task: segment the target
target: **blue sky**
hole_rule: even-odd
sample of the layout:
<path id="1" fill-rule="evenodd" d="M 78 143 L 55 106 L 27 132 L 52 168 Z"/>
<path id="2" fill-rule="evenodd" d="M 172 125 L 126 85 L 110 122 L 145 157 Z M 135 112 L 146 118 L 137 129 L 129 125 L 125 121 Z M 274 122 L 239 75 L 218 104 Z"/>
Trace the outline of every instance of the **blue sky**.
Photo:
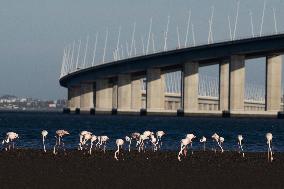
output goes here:
<path id="1" fill-rule="evenodd" d="M 110 30 L 107 58 L 111 58 L 111 50 L 115 45 L 117 39 L 118 27 L 122 27 L 121 40 L 124 44 L 126 40 L 130 41 L 133 23 L 137 23 L 137 42 L 141 36 L 147 36 L 150 18 L 153 17 L 153 30 L 157 47 L 163 45 L 163 35 L 167 22 L 167 16 L 171 16 L 168 45 L 173 48 L 177 46 L 176 26 L 179 25 L 181 41 L 185 39 L 187 16 L 189 8 L 192 12 L 192 22 L 195 28 L 196 43 L 206 43 L 208 34 L 208 22 L 211 12 L 211 6 L 215 5 L 215 13 L 213 23 L 213 33 L 215 41 L 229 39 L 229 30 L 227 18 L 229 14 L 233 25 L 236 12 L 236 0 L 119 0 L 21 0 L 1 0 L 0 14 L 0 94 L 14 94 L 20 96 L 30 96 L 43 99 L 51 99 L 62 98 L 66 96 L 66 90 L 60 87 L 58 81 L 60 71 L 63 49 L 67 44 L 72 44 L 73 40 L 81 39 L 84 45 L 86 36 L 90 35 L 90 44 L 93 45 L 96 32 L 99 32 L 98 60 L 101 56 L 106 28 Z M 236 36 L 240 37 L 251 36 L 249 9 L 253 12 L 254 31 L 259 34 L 263 3 L 263 0 L 241 0 L 240 13 Z M 284 1 L 278 0 L 268 0 L 264 20 L 263 33 L 274 33 L 273 8 L 275 8 L 279 32 L 284 30 L 283 18 L 284 14 Z M 263 84 L 264 80 L 264 59 L 248 61 L 247 81 Z M 218 72 L 214 66 L 214 71 L 202 70 L 203 73 L 214 75 Z"/>

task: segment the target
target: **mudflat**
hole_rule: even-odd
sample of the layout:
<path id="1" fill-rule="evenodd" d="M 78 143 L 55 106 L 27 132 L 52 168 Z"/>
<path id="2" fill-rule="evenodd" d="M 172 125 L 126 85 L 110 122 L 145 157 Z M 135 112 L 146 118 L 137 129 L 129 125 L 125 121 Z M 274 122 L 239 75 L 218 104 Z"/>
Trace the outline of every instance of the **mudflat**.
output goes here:
<path id="1" fill-rule="evenodd" d="M 266 153 L 246 153 L 244 159 L 238 152 L 233 152 L 215 153 L 211 151 L 205 152 L 194 152 L 192 155 L 189 151 L 188 157 L 179 162 L 177 159 L 177 152 L 154 152 L 139 153 L 135 151 L 130 153 L 126 151 L 120 154 L 119 161 L 114 160 L 114 151 L 107 151 L 105 154 L 99 150 L 90 155 L 81 151 L 70 150 L 65 153 L 61 152 L 57 155 L 53 155 L 51 151 L 44 153 L 40 150 L 20 149 L 10 152 L 0 151 L 0 188 L 62 188 L 66 189 L 71 188 L 212 188 L 284 188 L 284 153 L 274 153 L 274 162 L 268 163 Z"/>

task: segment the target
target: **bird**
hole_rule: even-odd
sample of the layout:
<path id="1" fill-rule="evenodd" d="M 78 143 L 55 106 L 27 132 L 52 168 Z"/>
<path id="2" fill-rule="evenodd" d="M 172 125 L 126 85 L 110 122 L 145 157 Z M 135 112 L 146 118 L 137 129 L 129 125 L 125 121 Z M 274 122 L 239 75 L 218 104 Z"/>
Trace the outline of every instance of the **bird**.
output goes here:
<path id="1" fill-rule="evenodd" d="M 157 141 L 158 143 L 158 147 L 161 148 L 162 146 L 162 138 L 165 134 L 165 132 L 163 131 L 157 131 L 156 134 L 158 141 Z"/>
<path id="2" fill-rule="evenodd" d="M 85 136 L 86 135 L 92 135 L 92 133 L 88 131 L 83 131 L 79 134 L 80 140 L 78 149 L 81 150 L 83 149 L 83 144 Z"/>
<path id="3" fill-rule="evenodd" d="M 273 137 L 272 133 L 267 133 L 266 136 L 268 147 L 268 155 L 267 153 L 268 157 L 268 161 L 271 162 L 273 161 L 273 154 L 271 146 Z"/>
<path id="4" fill-rule="evenodd" d="M 132 140 L 136 140 L 136 147 L 140 146 L 139 145 L 139 141 L 140 137 L 141 134 L 137 132 L 135 132 L 131 134 L 131 138 Z"/>
<path id="5" fill-rule="evenodd" d="M 220 143 L 220 136 L 216 133 L 215 132 L 212 136 L 213 141 L 216 141 L 221 150 L 222 153 L 223 151 L 223 149 Z M 216 147 L 215 149 L 215 154 L 216 152 Z M 224 139 L 223 136 L 222 138 Z"/>
<path id="6" fill-rule="evenodd" d="M 93 143 L 97 140 L 97 136 L 93 135 L 92 135 L 91 139 L 91 143 L 89 151 L 90 156 L 92 153 Z"/>
<path id="7" fill-rule="evenodd" d="M 243 136 L 242 135 L 238 135 L 237 139 L 238 137 L 238 141 L 239 153 L 243 152 L 242 153 L 242 157 L 244 157 L 245 156 L 243 150 L 242 144 Z"/>
<path id="8" fill-rule="evenodd" d="M 100 136 L 100 146 L 103 145 L 103 150 L 105 154 L 106 144 L 109 139 L 109 137 L 107 136 Z"/>
<path id="9" fill-rule="evenodd" d="M 130 137 L 126 136 L 125 139 L 125 141 L 129 143 L 128 150 L 130 153 L 131 149 L 131 145 L 132 139 Z"/>
<path id="10" fill-rule="evenodd" d="M 43 145 L 44 152 L 46 152 L 45 141 L 46 136 L 47 138 L 48 132 L 49 131 L 44 130 L 41 132 Z"/>
<path id="11" fill-rule="evenodd" d="M 205 147 L 206 143 L 206 139 L 207 141 L 206 137 L 203 136 L 200 140 L 201 143 L 203 143 L 203 151 L 206 151 L 206 145 Z"/>
<path id="12" fill-rule="evenodd" d="M 124 143 L 124 140 L 122 139 L 118 139 L 116 140 L 117 150 L 115 151 L 114 158 L 118 161 L 117 153 L 119 156 L 120 147 L 121 149 Z"/>
<path id="13" fill-rule="evenodd" d="M 142 149 L 144 152 L 145 148 L 145 142 L 144 141 L 149 139 L 149 137 L 143 134 L 141 135 L 140 135 L 139 139 L 139 143 L 138 152 L 141 152 Z"/>
<path id="14" fill-rule="evenodd" d="M 222 154 L 224 151 L 222 145 L 223 144 L 225 139 L 222 137 L 220 137 L 219 140 L 219 145 L 221 149 Z"/>
<path id="15" fill-rule="evenodd" d="M 186 157 L 187 152 L 186 149 L 188 145 L 189 143 L 190 145 L 190 141 L 191 142 L 189 138 L 184 138 L 186 139 L 183 139 L 179 142 L 181 142 L 179 154 L 178 152 L 178 160 L 181 161 L 181 155 L 184 155 Z"/>
<path id="16" fill-rule="evenodd" d="M 13 132 L 7 132 L 6 135 L 6 141 L 5 138 L 2 142 L 2 144 L 3 146 L 6 142 L 6 145 L 5 150 L 7 151 L 11 149 L 11 144 L 9 143 L 12 143 L 12 147 L 14 150 L 14 140 L 15 140 L 20 137 L 19 136 L 17 133 Z M 7 147 L 8 144 L 8 149 Z"/>
<path id="17" fill-rule="evenodd" d="M 193 150 L 192 145 L 193 139 L 197 137 L 193 134 L 187 134 L 186 137 L 187 138 L 190 140 L 190 146 L 192 155 L 193 154 Z"/>
<path id="18" fill-rule="evenodd" d="M 156 152 L 158 148 L 157 147 L 158 143 L 157 138 L 156 139 L 154 135 L 149 136 L 151 137 L 150 140 L 153 146 L 153 151 Z"/>
<path id="19" fill-rule="evenodd" d="M 62 147 L 64 150 L 65 151 L 64 143 L 62 142 L 61 141 L 62 137 L 66 135 L 67 135 L 71 134 L 67 131 L 65 130 L 57 130 L 56 133 L 56 137 L 55 135 L 56 140 L 56 144 L 54 146 L 53 154 L 57 155 L 55 154 L 57 154 L 56 150 L 60 147 Z"/>

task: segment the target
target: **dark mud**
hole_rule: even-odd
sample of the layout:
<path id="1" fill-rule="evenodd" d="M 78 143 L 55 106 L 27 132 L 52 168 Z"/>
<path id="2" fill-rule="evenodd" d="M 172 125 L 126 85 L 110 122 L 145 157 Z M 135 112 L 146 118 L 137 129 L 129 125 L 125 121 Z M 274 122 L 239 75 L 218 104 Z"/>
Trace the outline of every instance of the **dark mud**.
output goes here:
<path id="1" fill-rule="evenodd" d="M 197 152 L 181 162 L 177 162 L 177 153 L 171 152 L 166 152 L 150 153 L 124 152 L 123 156 L 124 160 L 116 161 L 113 157 L 113 152 L 108 152 L 104 154 L 101 152 L 95 152 L 92 156 L 76 151 L 69 151 L 65 154 L 62 153 L 55 156 L 50 152 L 46 153 L 34 150 L 17 150 L 13 152 L 0 151 L 0 188 L 96 188 L 284 188 L 284 153 L 276 153 L 274 163 L 268 163 L 266 157 L 266 153 L 248 153 L 244 159 L 237 152 L 224 152 L 223 154 L 211 152 Z"/>

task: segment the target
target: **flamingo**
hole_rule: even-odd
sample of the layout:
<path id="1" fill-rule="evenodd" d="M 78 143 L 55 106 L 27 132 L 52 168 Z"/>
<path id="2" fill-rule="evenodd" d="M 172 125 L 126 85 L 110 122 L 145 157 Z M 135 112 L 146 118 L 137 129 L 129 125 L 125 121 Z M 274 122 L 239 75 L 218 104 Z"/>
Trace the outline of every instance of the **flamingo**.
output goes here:
<path id="1" fill-rule="evenodd" d="M 268 155 L 267 153 L 268 157 L 268 161 L 272 162 L 273 160 L 273 154 L 271 146 L 273 137 L 272 133 L 267 133 L 266 136 L 268 147 Z"/>
<path id="2" fill-rule="evenodd" d="M 201 143 L 203 143 L 203 151 L 206 151 L 206 147 L 205 144 L 206 146 L 206 141 L 207 139 L 203 136 L 200 140 Z"/>
<path id="3" fill-rule="evenodd" d="M 97 136 L 93 135 L 92 135 L 91 139 L 91 143 L 89 151 L 90 156 L 92 154 L 92 150 L 93 144 L 97 139 Z"/>
<path id="4" fill-rule="evenodd" d="M 126 136 L 125 138 L 125 142 L 126 140 L 129 144 L 128 149 L 129 153 L 131 150 L 131 143 L 132 141 L 130 137 Z"/>
<path id="5" fill-rule="evenodd" d="M 46 152 L 45 141 L 46 136 L 47 138 L 48 132 L 45 130 L 44 129 L 41 133 L 42 135 L 42 139 L 44 152 Z"/>
<path id="6" fill-rule="evenodd" d="M 117 153 L 119 156 L 120 147 L 121 149 L 124 143 L 123 139 L 117 139 L 116 142 L 117 147 L 117 151 L 115 151 L 114 158 L 118 161 Z"/>
<path id="7" fill-rule="evenodd" d="M 151 135 L 151 139 L 150 140 L 153 146 L 153 151 L 156 152 L 157 151 L 157 147 L 158 143 L 157 138 L 156 139 L 154 135 Z"/>
<path id="8" fill-rule="evenodd" d="M 141 134 L 137 132 L 131 134 L 131 138 L 132 140 L 136 140 L 136 147 L 140 146 L 139 145 L 140 136 Z"/>
<path id="9" fill-rule="evenodd" d="M 88 131 L 83 131 L 79 134 L 80 140 L 78 149 L 81 150 L 83 149 L 83 146 L 85 135 L 92 135 L 92 133 Z"/>
<path id="10" fill-rule="evenodd" d="M 212 135 L 213 142 L 214 141 L 216 141 L 222 152 L 223 152 L 223 149 L 220 143 L 220 136 L 216 133 Z M 216 152 L 216 147 L 215 149 L 215 154 Z M 224 139 L 223 136 L 222 138 Z"/>
<path id="11" fill-rule="evenodd" d="M 109 139 L 109 137 L 107 136 L 101 136 L 100 139 L 100 146 L 103 145 L 103 147 L 104 145 L 103 150 L 105 154 L 106 144 Z"/>
<path id="12" fill-rule="evenodd" d="M 225 139 L 222 137 L 220 137 L 219 140 L 219 145 L 223 154 L 224 151 L 222 145 L 223 144 Z"/>
<path id="13" fill-rule="evenodd" d="M 184 155 L 186 157 L 187 152 L 186 149 L 189 143 L 190 145 L 191 142 L 189 138 L 184 138 L 186 139 L 182 139 L 181 142 L 180 150 L 178 154 L 178 160 L 181 161 L 181 155 Z"/>
<path id="14" fill-rule="evenodd" d="M 57 130 L 56 132 L 56 136 L 54 137 L 58 140 L 56 140 L 56 145 L 55 143 L 53 153 L 56 155 L 57 154 L 56 149 L 58 149 L 61 145 L 65 152 L 65 150 L 64 144 L 65 143 L 61 142 L 61 138 L 66 135 L 69 135 L 69 132 L 65 130 Z"/>
<path id="15" fill-rule="evenodd" d="M 193 150 L 192 145 L 193 139 L 197 137 L 193 134 L 187 134 L 186 137 L 187 138 L 190 140 L 190 146 L 192 151 L 191 151 L 193 155 Z"/>
<path id="16" fill-rule="evenodd" d="M 162 138 L 165 134 L 165 132 L 163 131 L 157 131 L 156 134 L 158 141 L 157 141 L 158 143 L 158 147 L 161 148 L 162 146 Z"/>
<path id="17" fill-rule="evenodd" d="M 19 136 L 17 133 L 13 132 L 7 132 L 6 135 L 6 141 L 5 138 L 2 142 L 2 145 L 6 144 L 5 143 L 7 144 L 5 148 L 5 149 L 7 152 L 9 148 L 9 151 L 11 147 L 10 142 L 12 143 L 13 150 L 14 148 L 14 140 L 15 140 L 20 137 Z M 8 144 L 8 149 L 7 147 Z"/>
<path id="18" fill-rule="evenodd" d="M 140 134 L 139 141 L 139 146 L 138 151 L 140 152 L 142 149 L 144 152 L 145 147 L 144 149 L 144 143 L 145 145 L 144 141 L 149 139 L 149 137 L 143 134 L 141 136 Z"/>
<path id="19" fill-rule="evenodd" d="M 242 144 L 243 136 L 242 135 L 238 135 L 237 139 L 238 137 L 238 141 L 239 153 L 242 152 L 242 156 L 244 157 L 245 156 L 243 150 Z"/>

